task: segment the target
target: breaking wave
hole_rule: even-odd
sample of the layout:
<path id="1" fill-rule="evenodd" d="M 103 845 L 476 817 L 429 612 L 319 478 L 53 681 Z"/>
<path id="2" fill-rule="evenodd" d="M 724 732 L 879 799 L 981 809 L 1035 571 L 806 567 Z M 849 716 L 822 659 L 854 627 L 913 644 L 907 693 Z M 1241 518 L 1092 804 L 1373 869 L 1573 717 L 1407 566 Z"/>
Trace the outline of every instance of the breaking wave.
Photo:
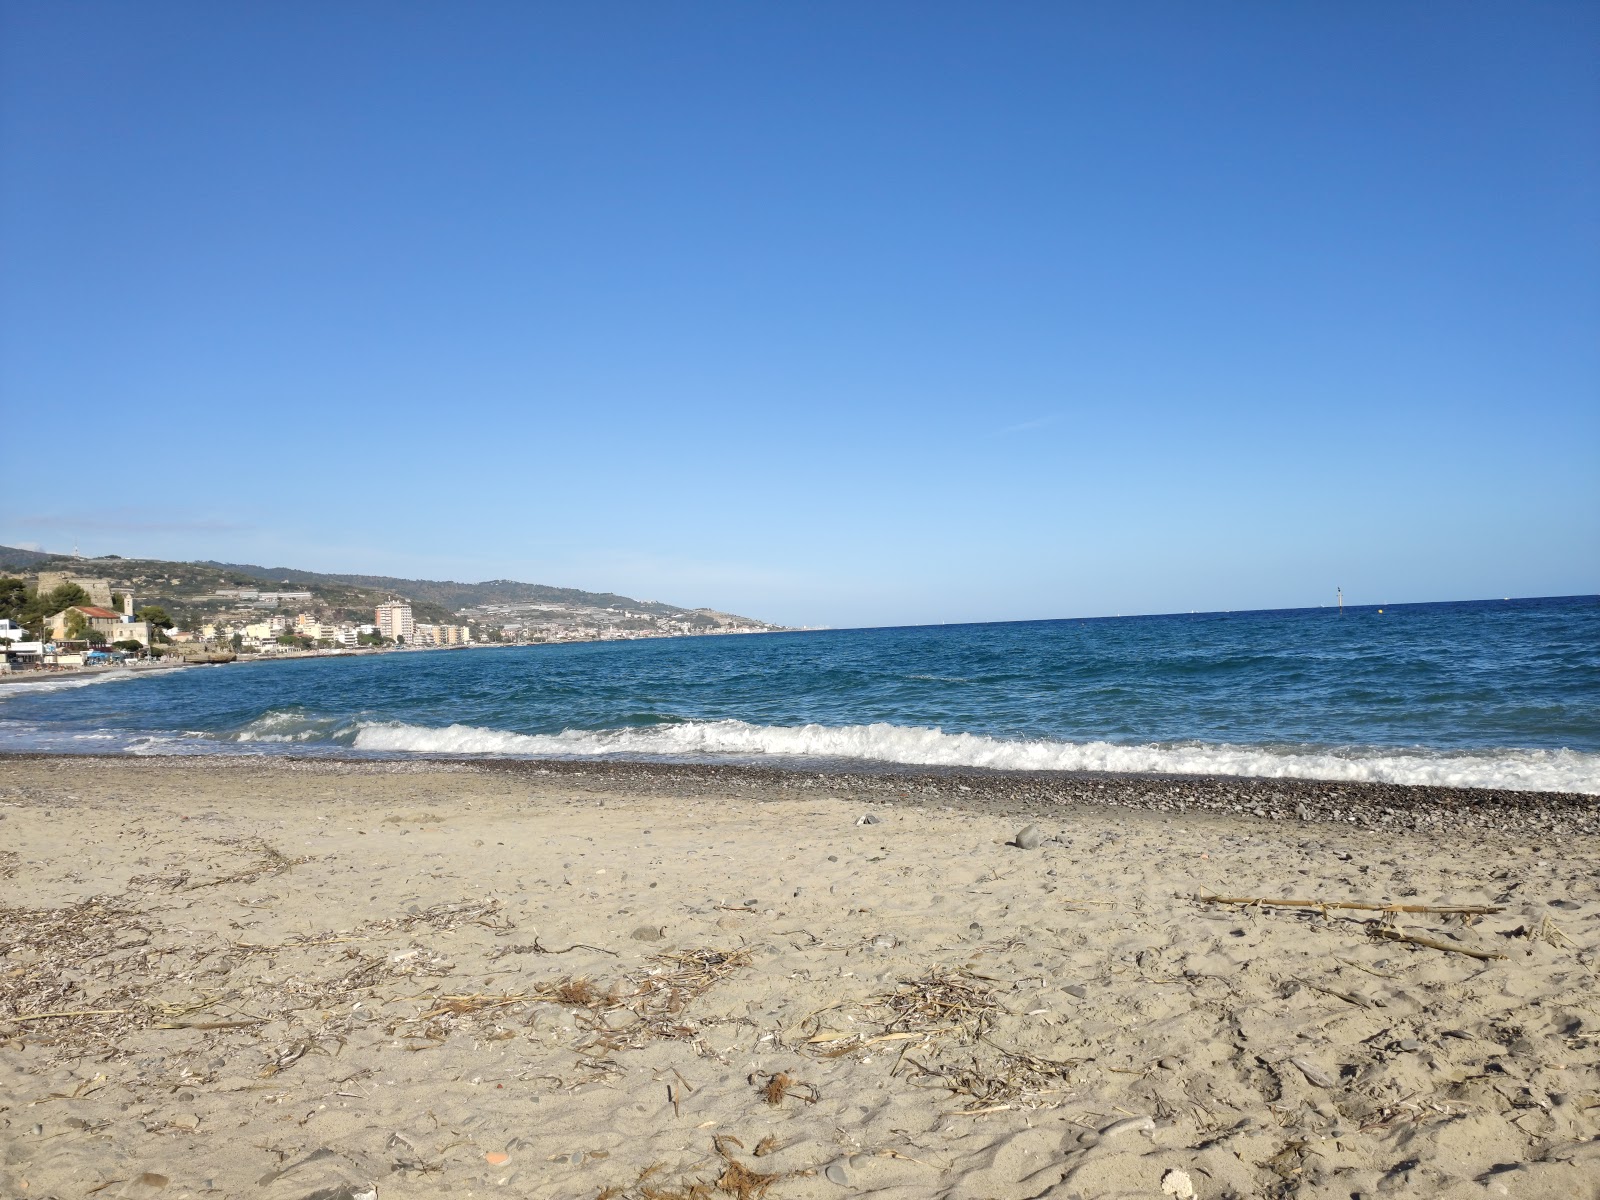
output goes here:
<path id="1" fill-rule="evenodd" d="M 23 679 L 0 684 L 0 700 L 36 696 L 41 694 L 142 678 L 169 670 L 181 670 L 185 668 L 166 668 L 159 672 L 144 670 L 109 670 L 104 673 L 90 676 L 69 676 L 61 678 L 47 678 L 39 680 Z"/>
<path id="2" fill-rule="evenodd" d="M 1600 754 L 1561 750 L 1507 749 L 1444 752 L 1371 747 L 1333 748 L 1192 743 L 1120 745 L 1099 741 L 1016 740 L 883 723 L 841 726 L 760 726 L 733 719 L 598 731 L 567 730 L 553 735 L 525 734 L 461 725 L 438 728 L 399 723 L 367 723 L 356 726 L 353 747 L 361 751 L 575 758 L 612 755 L 649 758 L 742 759 L 774 757 L 873 762 L 917 766 L 1155 774 L 1222 775 L 1600 794 Z"/>
<path id="3" fill-rule="evenodd" d="M 297 710 L 273 710 L 254 720 L 233 735 L 233 739 L 242 742 L 269 743 L 303 743 L 335 740 L 348 742 L 354 734 L 354 728 L 350 722 L 335 717 L 320 717 Z"/>

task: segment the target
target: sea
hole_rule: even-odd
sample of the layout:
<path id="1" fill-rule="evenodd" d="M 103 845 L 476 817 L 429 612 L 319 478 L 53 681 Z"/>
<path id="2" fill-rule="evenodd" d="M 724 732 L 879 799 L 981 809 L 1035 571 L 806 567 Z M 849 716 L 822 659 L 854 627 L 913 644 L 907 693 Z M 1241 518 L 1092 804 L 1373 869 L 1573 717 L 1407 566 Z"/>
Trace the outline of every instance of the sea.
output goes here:
<path id="1" fill-rule="evenodd" d="M 868 765 L 1267 777 L 1600 793 L 1600 596 L 860 629 L 463 649 L 272 661 L 0 685 L 0 750 L 143 755 L 309 755 L 347 758 L 482 757 L 728 762 L 825 770 Z"/>

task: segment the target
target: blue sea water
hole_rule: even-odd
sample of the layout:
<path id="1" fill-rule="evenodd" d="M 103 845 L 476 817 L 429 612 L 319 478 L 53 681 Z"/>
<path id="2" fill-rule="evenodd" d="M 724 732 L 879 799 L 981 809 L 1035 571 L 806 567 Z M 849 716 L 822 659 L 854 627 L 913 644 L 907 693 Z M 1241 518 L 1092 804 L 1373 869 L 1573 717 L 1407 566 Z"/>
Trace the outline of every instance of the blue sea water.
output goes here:
<path id="1" fill-rule="evenodd" d="M 0 749 L 80 752 L 380 755 L 614 756 L 787 764 L 860 763 L 1324 778 L 1600 793 L 1600 597 L 1580 597 L 1346 608 L 851 630 L 425 652 L 261 663 L 0 687 Z"/>

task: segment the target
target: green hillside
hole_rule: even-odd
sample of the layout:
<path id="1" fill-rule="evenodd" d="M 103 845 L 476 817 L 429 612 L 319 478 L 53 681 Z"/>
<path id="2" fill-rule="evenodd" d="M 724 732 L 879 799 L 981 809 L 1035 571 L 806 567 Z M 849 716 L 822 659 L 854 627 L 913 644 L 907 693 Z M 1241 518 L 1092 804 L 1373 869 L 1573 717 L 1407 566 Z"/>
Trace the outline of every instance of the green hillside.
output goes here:
<path id="1" fill-rule="evenodd" d="M 488 604 L 562 604 L 594 609 L 620 608 L 661 617 L 681 617 L 709 627 L 716 624 L 705 612 L 620 595 L 504 580 L 468 583 L 351 574 L 347 575 L 212 561 L 190 562 L 129 558 L 113 555 L 85 558 L 0 546 L 0 574 L 32 575 L 42 571 L 61 571 L 85 577 L 103 577 L 131 589 L 140 604 L 159 604 L 187 627 L 238 607 L 236 602 L 214 596 L 220 588 L 253 588 L 265 591 L 310 591 L 312 602 L 285 602 L 277 612 L 316 611 L 339 620 L 371 622 L 375 605 L 395 597 L 409 600 L 418 623 L 452 623 L 460 609 Z"/>

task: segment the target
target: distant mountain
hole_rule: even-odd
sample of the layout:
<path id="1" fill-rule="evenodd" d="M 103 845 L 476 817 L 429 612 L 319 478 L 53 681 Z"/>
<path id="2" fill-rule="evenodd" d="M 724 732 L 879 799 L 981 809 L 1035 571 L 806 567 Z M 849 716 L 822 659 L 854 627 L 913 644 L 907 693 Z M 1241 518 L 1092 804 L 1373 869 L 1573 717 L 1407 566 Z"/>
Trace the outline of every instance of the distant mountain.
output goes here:
<path id="1" fill-rule="evenodd" d="M 0 573 L 34 574 L 40 571 L 61 571 L 91 578 L 104 577 L 131 587 L 140 603 L 160 603 L 177 616 L 200 621 L 234 606 L 234 602 L 215 596 L 220 588 L 254 588 L 264 591 L 297 590 L 312 592 L 313 603 L 299 605 L 355 619 L 363 613 L 370 622 L 372 606 L 391 598 L 409 599 L 418 621 L 437 623 L 452 621 L 461 610 L 473 609 L 473 619 L 495 624 L 499 617 L 482 611 L 485 606 L 508 606 L 527 614 L 549 604 L 590 614 L 577 620 L 587 628 L 606 624 L 635 629 L 653 619 L 670 622 L 677 629 L 716 631 L 733 626 L 775 628 L 766 623 L 705 608 L 691 609 L 609 593 L 601 593 L 501 579 L 475 583 L 305 571 L 293 568 L 205 561 L 183 562 L 104 556 L 90 559 L 0 545 Z M 613 609 L 626 611 L 625 620 L 609 612 Z"/>
<path id="2" fill-rule="evenodd" d="M 52 553 L 0 546 L 0 569 L 36 571 L 38 562 L 49 563 L 61 557 Z"/>
<path id="3" fill-rule="evenodd" d="M 197 564 L 230 572 L 245 573 L 278 583 L 307 585 L 336 584 L 389 591 L 417 602 L 436 604 L 454 611 L 489 604 L 516 604 L 557 603 L 593 608 L 619 607 L 666 617 L 695 611 L 653 601 L 643 601 L 613 593 L 595 593 L 577 589 L 526 583 L 504 579 L 470 583 L 349 574 L 320 573 L 281 567 L 267 567 L 209 561 Z"/>

